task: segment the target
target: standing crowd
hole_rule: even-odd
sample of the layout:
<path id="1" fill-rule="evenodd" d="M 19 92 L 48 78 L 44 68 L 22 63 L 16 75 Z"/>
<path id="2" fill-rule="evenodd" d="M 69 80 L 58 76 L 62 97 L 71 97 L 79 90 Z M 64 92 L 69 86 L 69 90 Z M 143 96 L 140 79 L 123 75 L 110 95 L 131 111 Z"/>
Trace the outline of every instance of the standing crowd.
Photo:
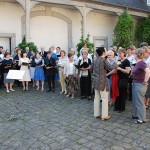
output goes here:
<path id="1" fill-rule="evenodd" d="M 69 51 L 68 56 L 66 56 L 66 52 L 59 47 L 56 48 L 52 45 L 47 52 L 44 47 L 41 47 L 41 51 L 35 54 L 34 49 L 30 51 L 28 46 L 24 51 L 16 47 L 14 51 L 10 55 L 10 52 L 4 50 L 2 46 L 0 48 L 0 87 L 2 88 L 4 84 L 7 93 L 14 92 L 13 85 L 16 84 L 19 86 L 22 81 L 22 91 L 29 91 L 29 82 L 32 81 L 33 85 L 37 91 L 44 91 L 44 85 L 46 80 L 48 87 L 47 92 L 55 92 L 55 84 L 56 80 L 60 80 L 61 89 L 60 94 L 64 94 L 68 97 L 74 98 L 79 88 L 80 88 L 81 99 L 85 99 L 91 100 L 94 94 L 94 117 L 103 119 L 101 120 L 106 120 L 110 119 L 108 112 L 108 107 L 114 106 L 114 111 L 121 113 L 125 111 L 126 101 L 127 99 L 133 102 L 134 112 L 130 119 L 136 119 L 135 123 L 141 124 L 146 122 L 146 111 L 149 107 L 150 91 L 150 48 L 146 42 L 142 42 L 139 49 L 134 47 L 136 46 L 132 46 L 126 49 L 121 47 L 117 50 L 117 47 L 111 47 L 108 51 L 103 47 L 98 47 L 94 52 L 93 58 L 88 52 L 88 48 L 85 42 L 80 52 L 79 58 L 75 53 L 75 49 L 71 48 Z M 23 77 L 20 81 L 18 80 L 7 79 L 8 72 L 13 69 L 18 70 L 22 70 L 25 72 Z"/>

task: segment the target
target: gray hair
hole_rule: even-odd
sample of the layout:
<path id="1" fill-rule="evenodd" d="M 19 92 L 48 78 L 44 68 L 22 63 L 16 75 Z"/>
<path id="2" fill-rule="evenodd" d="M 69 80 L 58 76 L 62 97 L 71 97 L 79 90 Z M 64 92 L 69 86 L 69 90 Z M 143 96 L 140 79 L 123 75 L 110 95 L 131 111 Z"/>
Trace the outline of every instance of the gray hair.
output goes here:
<path id="1" fill-rule="evenodd" d="M 73 48 L 71 48 L 70 51 L 75 51 L 73 52 L 77 51 Z"/>
<path id="2" fill-rule="evenodd" d="M 110 50 L 107 52 L 107 55 L 113 55 L 114 56 L 115 55 L 114 51 Z"/>

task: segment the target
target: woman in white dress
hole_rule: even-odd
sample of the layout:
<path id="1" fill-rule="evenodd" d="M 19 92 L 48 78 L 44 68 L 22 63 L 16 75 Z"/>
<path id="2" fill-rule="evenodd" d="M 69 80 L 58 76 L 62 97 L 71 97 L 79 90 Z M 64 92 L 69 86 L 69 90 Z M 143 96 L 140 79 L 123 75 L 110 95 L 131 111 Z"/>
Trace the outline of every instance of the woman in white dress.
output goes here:
<path id="1" fill-rule="evenodd" d="M 20 66 L 22 67 L 19 69 L 25 71 L 24 75 L 22 79 L 23 80 L 19 80 L 22 81 L 23 89 L 23 91 L 27 90 L 28 92 L 28 82 L 31 81 L 30 73 L 29 69 L 29 65 L 30 61 L 28 57 L 27 59 L 27 54 L 25 51 L 22 56 L 24 57 L 20 58 L 19 63 Z"/>

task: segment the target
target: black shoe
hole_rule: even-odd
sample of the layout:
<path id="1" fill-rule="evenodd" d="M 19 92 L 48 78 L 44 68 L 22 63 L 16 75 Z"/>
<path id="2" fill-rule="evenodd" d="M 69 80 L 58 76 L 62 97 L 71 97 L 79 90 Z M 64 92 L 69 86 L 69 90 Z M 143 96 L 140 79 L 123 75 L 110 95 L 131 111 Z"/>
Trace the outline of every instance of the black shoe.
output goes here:
<path id="1" fill-rule="evenodd" d="M 130 119 L 138 119 L 138 117 L 132 116 L 131 115 Z"/>
<path id="2" fill-rule="evenodd" d="M 51 90 L 47 90 L 46 92 L 51 92 Z"/>
<path id="3" fill-rule="evenodd" d="M 118 111 L 118 113 L 122 113 L 124 111 Z"/>
<path id="4" fill-rule="evenodd" d="M 81 96 L 81 99 L 85 99 L 86 97 L 85 96 Z"/>
<path id="5" fill-rule="evenodd" d="M 53 89 L 52 91 L 54 94 L 55 90 L 55 89 Z"/>

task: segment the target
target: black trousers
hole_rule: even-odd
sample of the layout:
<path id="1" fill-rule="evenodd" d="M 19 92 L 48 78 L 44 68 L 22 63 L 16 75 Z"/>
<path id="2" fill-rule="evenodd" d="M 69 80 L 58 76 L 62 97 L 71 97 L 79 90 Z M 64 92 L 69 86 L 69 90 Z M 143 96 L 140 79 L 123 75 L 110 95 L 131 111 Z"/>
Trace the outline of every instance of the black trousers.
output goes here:
<path id="1" fill-rule="evenodd" d="M 54 89 L 55 89 L 55 75 L 48 75 L 47 78 L 49 90 Z"/>
<path id="2" fill-rule="evenodd" d="M 91 90 L 91 75 L 89 75 L 86 77 L 81 76 L 80 81 L 80 86 L 81 96 L 91 96 L 92 95 Z"/>
<path id="3" fill-rule="evenodd" d="M 131 101 L 132 99 L 132 78 L 130 76 L 128 84 L 128 100 Z"/>
<path id="4" fill-rule="evenodd" d="M 127 84 L 126 82 L 126 86 L 122 87 L 119 87 L 119 95 L 116 99 L 115 104 L 115 108 L 113 108 L 117 111 L 125 111 L 125 107 L 127 98 L 127 92 L 128 84 L 128 80 L 126 80 Z"/>

